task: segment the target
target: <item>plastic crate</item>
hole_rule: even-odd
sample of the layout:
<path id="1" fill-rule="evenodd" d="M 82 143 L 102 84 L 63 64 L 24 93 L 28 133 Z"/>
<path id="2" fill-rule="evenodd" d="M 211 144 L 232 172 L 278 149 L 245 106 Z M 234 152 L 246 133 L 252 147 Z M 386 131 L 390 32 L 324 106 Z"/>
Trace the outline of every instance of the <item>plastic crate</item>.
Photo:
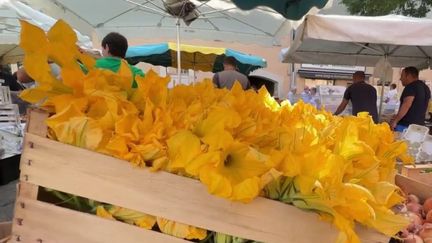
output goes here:
<path id="1" fill-rule="evenodd" d="M 0 86 L 0 104 L 10 104 L 12 103 L 11 99 L 11 95 L 10 90 L 8 86 Z"/>
<path id="2" fill-rule="evenodd" d="M 18 105 L 14 104 L 0 104 L 0 129 L 3 130 L 10 132 L 17 135 L 22 135 L 23 131 L 22 130 L 20 115 Z"/>
<path id="3" fill-rule="evenodd" d="M 421 145 L 418 153 L 416 159 L 417 162 L 428 162 L 432 161 L 432 136 L 428 134 L 424 137 L 424 140 Z"/>
<path id="4" fill-rule="evenodd" d="M 417 159 L 420 154 L 420 149 L 425 139 L 425 138 L 428 134 L 429 130 L 427 127 L 418 125 L 412 124 L 402 133 L 401 139 L 406 141 L 408 145 L 408 153 L 413 157 Z"/>

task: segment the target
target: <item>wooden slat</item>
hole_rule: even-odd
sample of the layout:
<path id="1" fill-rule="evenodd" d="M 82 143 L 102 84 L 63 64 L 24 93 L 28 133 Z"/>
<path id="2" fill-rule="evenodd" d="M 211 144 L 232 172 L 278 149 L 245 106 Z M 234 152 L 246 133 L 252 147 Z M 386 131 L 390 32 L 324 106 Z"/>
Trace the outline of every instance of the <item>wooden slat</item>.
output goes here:
<path id="1" fill-rule="evenodd" d="M 418 181 L 414 179 L 398 174 L 397 174 L 395 178 L 395 182 L 405 193 L 409 194 L 411 193 L 417 195 L 421 200 L 425 200 L 427 198 L 432 197 L 432 186 L 426 184 Z"/>
<path id="2" fill-rule="evenodd" d="M 38 190 L 38 186 L 30 183 L 27 183 L 23 181 L 21 181 L 18 186 L 18 196 L 24 197 L 30 199 L 35 199 L 37 198 Z"/>
<path id="3" fill-rule="evenodd" d="M 18 194 L 21 195 L 25 196 L 27 198 L 33 199 L 37 199 L 38 194 L 39 190 L 39 186 L 31 183 L 27 183 L 28 179 L 27 175 L 23 174 L 23 168 L 31 165 L 32 161 L 27 159 L 26 158 L 23 154 L 26 154 L 26 150 L 30 149 L 30 146 L 24 146 L 20 161 L 20 172 L 21 170 L 20 177 L 20 183 L 18 186 Z"/>
<path id="4" fill-rule="evenodd" d="M 47 126 L 45 122 L 45 121 L 48 117 L 48 113 L 46 111 L 38 109 L 30 109 L 28 112 L 28 119 L 26 131 L 29 133 L 41 136 L 42 137 L 46 137 L 47 133 Z"/>
<path id="5" fill-rule="evenodd" d="M 112 204 L 196 226 L 245 238 L 266 242 L 295 242 L 299 243 L 320 242 L 334 242 L 338 233 L 331 224 L 319 220 L 317 214 L 302 211 L 294 207 L 278 202 L 262 198 L 258 198 L 248 204 L 230 202 L 210 195 L 202 184 L 195 180 L 162 172 L 152 173 L 145 169 L 136 168 L 124 161 L 100 154 L 33 135 L 27 133 L 25 141 L 25 152 L 21 157 L 32 162 L 30 166 L 22 166 L 22 174 L 31 183 Z M 377 242 L 369 240 L 375 233 L 369 231 L 361 237 L 366 242 Z M 33 143 L 33 149 L 28 148 L 29 143 Z"/>
<path id="6" fill-rule="evenodd" d="M 356 232 L 360 237 L 362 243 L 389 243 L 390 239 L 390 237 L 384 235 L 378 232 L 359 225 L 357 225 L 355 231 L 356 229 Z M 324 243 L 324 241 L 320 241 L 323 243 Z"/>
<path id="7" fill-rule="evenodd" d="M 414 165 L 405 165 L 403 166 L 407 168 L 420 169 L 430 169 L 432 168 L 432 164 L 418 164 Z"/>
<path id="8" fill-rule="evenodd" d="M 47 126 L 45 122 L 49 115 L 46 111 L 38 109 L 29 109 L 27 113 L 28 115 L 28 121 L 26 125 L 26 132 L 37 135 L 42 137 L 46 137 L 47 133 Z M 27 194 L 27 198 L 33 199 L 37 199 L 39 189 L 39 185 L 30 184 L 26 184 L 27 179 L 24 175 L 24 180 L 23 187 L 25 193 Z M 23 166 L 27 166 L 32 163 L 27 158 L 27 160 L 22 156 L 20 162 L 20 166 L 21 172 Z M 32 146 L 24 146 L 22 154 L 26 154 L 26 149 Z"/>
<path id="9" fill-rule="evenodd" d="M 428 169 L 432 170 L 432 164 L 426 164 L 428 165 L 424 165 L 408 166 L 402 166 L 401 170 L 401 174 L 416 180 L 432 186 L 432 173 L 424 173 L 426 169 Z"/>
<path id="10" fill-rule="evenodd" d="M 22 181 L 20 181 L 17 185 L 17 189 L 16 198 L 24 198 L 34 200 L 36 200 L 38 195 L 39 190 L 39 186 L 29 183 Z M 21 227 L 17 224 L 17 222 L 22 219 L 18 216 L 16 212 L 22 208 L 22 204 L 19 200 L 15 200 L 14 215 L 13 222 L 15 222 L 16 223 L 12 225 L 12 230 L 14 233 L 17 229 L 17 227 Z"/>
<path id="11" fill-rule="evenodd" d="M 10 222 L 0 222 L 0 243 L 7 243 L 10 238 L 11 234 L 12 223 Z"/>
<path id="12" fill-rule="evenodd" d="M 153 231 L 144 229 L 134 226 L 119 222 L 101 218 L 96 216 L 59 207 L 42 202 L 23 198 L 18 198 L 18 203 L 24 203 L 24 208 L 18 207 L 16 210 L 16 217 L 22 219 L 22 225 L 14 226 L 13 237 L 12 243 L 16 241 L 18 235 L 20 239 L 19 243 L 25 242 L 29 243 L 33 242 L 54 243 L 107 243 L 111 242 L 126 243 L 142 243 L 146 242 L 153 243 L 187 243 L 187 241 Z"/>

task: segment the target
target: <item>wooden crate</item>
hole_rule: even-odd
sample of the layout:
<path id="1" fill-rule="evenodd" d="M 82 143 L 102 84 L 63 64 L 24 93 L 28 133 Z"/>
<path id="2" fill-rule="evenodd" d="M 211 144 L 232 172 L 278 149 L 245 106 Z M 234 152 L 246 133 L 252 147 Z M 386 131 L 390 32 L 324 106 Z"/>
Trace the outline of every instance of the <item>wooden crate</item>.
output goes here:
<path id="1" fill-rule="evenodd" d="M 101 243 L 116 242 L 127 243 L 190 242 L 178 238 L 134 226 L 63 208 L 37 200 L 39 186 L 53 189 L 100 201 L 211 230 L 254 240 L 273 243 L 286 243 L 335 242 L 338 232 L 331 224 L 320 220 L 317 214 L 303 211 L 287 204 L 263 198 L 258 198 L 247 204 L 233 202 L 210 195 L 202 184 L 198 181 L 164 172 L 151 173 L 146 169 L 136 168 L 124 161 L 87 150 L 64 144 L 45 138 L 46 128 L 43 121 L 47 116 L 43 112 L 33 111 L 30 115 L 21 163 L 20 186 L 15 211 L 12 242 L 73 243 Z M 373 242 L 387 243 L 389 238 L 375 231 L 357 227 L 362 242 Z"/>
<path id="2" fill-rule="evenodd" d="M 407 194 L 411 194 L 411 193 L 416 195 L 421 199 L 419 200 L 423 201 L 428 198 L 432 197 L 432 185 L 426 184 L 410 177 L 405 176 L 401 174 L 397 174 L 395 179 L 395 183 Z"/>
<path id="3" fill-rule="evenodd" d="M 11 233 L 12 225 L 12 223 L 10 222 L 0 222 L 0 243 L 7 243 L 9 241 Z"/>
<path id="4" fill-rule="evenodd" d="M 411 166 L 413 165 L 402 166 L 401 169 L 401 174 L 407 177 L 409 177 L 418 181 L 429 185 L 432 186 L 432 164 L 422 164 L 424 165 L 419 165 Z"/>

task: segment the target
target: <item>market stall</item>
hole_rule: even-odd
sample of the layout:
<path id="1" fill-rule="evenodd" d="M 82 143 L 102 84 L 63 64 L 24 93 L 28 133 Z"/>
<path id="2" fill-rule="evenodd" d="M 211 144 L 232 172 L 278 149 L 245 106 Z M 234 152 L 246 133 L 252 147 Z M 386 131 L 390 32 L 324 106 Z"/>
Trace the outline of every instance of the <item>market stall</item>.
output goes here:
<path id="1" fill-rule="evenodd" d="M 199 1 L 195 0 L 189 1 L 169 0 L 171 1 L 156 0 L 140 3 L 134 1 L 116 0 L 95 0 L 84 5 L 77 1 L 35 1 L 39 7 L 45 7 L 49 12 L 59 8 L 61 12 L 71 13 L 71 19 L 83 20 L 92 27 L 100 39 L 110 32 L 120 32 L 129 39 L 150 38 L 156 38 L 171 41 L 177 44 L 177 47 L 186 40 L 203 40 L 235 43 L 256 44 L 266 46 L 278 45 L 281 39 L 287 35 L 286 27 L 290 25 L 289 21 L 276 11 L 269 8 L 254 8 L 248 11 L 244 11 L 236 6 L 234 2 L 221 0 Z M 297 1 L 293 4 L 281 2 L 271 5 L 280 11 L 285 12 L 285 7 L 307 11 L 313 6 L 323 6 L 328 0 L 319 0 L 315 1 Z M 181 62 L 177 62 L 177 79 L 181 81 Z M 257 6 L 257 3 L 245 3 L 241 1 L 236 1 L 246 7 Z M 287 8 L 287 12 L 296 13 L 295 17 L 303 16 L 304 12 L 297 12 Z M 177 59 L 182 60 L 180 51 L 177 51 Z M 96 13 L 87 9 L 99 9 Z"/>
<path id="2" fill-rule="evenodd" d="M 29 117 L 21 162 L 20 188 L 18 194 L 13 225 L 12 242 L 60 242 L 64 243 L 87 242 L 209 242 L 267 242 L 271 243 L 302 242 L 386 243 L 396 234 L 403 238 L 413 237 L 423 221 L 428 221 L 432 203 L 430 186 L 396 174 L 396 161 L 411 163 L 406 142 L 396 140 L 391 130 L 384 124 L 375 124 L 365 113 L 355 117 L 338 117 L 307 104 L 300 103 L 293 106 L 288 102 L 277 103 L 264 88 L 258 91 L 244 90 L 237 84 L 231 90 L 215 88 L 210 80 L 193 85 L 181 85 L 168 88 L 169 77 L 160 77 L 152 70 L 143 77 L 133 77 L 129 66 L 124 61 L 117 73 L 94 68 L 95 60 L 79 52 L 75 47 L 75 35 L 70 26 L 63 21 L 58 21 L 47 33 L 23 20 L 21 47 L 34 62 L 30 63 L 29 74 L 37 80 L 39 85 L 22 93 L 22 98 L 43 108 L 32 110 Z M 62 66 L 61 79 L 50 75 L 47 60 L 54 55 Z M 407 198 L 416 201 L 416 207 L 409 207 L 409 212 L 402 210 L 407 200 L 405 193 L 416 193 Z M 77 63 L 77 59 L 89 69 L 84 72 Z M 426 238 L 428 227 L 423 227 L 420 232 Z M 138 87 L 132 87 L 132 78 L 136 81 Z M 410 232 L 405 234 L 404 230 L 408 225 Z"/>
<path id="3" fill-rule="evenodd" d="M 385 83 L 392 81 L 392 67 L 400 67 L 415 66 L 419 68 L 427 68 L 431 67 L 432 45 L 432 39 L 428 32 L 432 27 L 432 20 L 390 15 L 378 17 L 322 15 L 308 15 L 302 24 L 297 28 L 294 40 L 290 47 L 281 51 L 281 61 L 289 63 L 332 64 L 375 67 L 375 77 L 380 79 L 383 87 Z M 381 88 L 380 115 L 383 109 L 384 89 Z M 400 30 L 395 32 L 395 27 Z"/>
<path id="4" fill-rule="evenodd" d="M 223 70 L 223 61 L 224 57 L 229 56 L 234 57 L 237 62 L 237 66 L 240 72 L 246 75 L 259 68 L 265 68 L 267 65 L 266 60 L 260 57 L 243 53 L 227 48 L 222 48 L 199 46 L 182 44 L 180 45 L 181 57 L 181 69 L 190 69 L 196 71 L 213 72 L 215 73 Z M 140 62 L 148 63 L 156 66 L 173 67 L 177 67 L 178 60 L 176 55 L 178 50 L 175 43 L 162 43 L 158 44 L 149 44 L 129 47 L 126 55 L 126 59 L 130 64 L 134 65 Z"/>
<path id="5" fill-rule="evenodd" d="M 73 59 L 81 53 L 72 47 L 73 34 L 66 23 L 60 21 L 49 31 L 44 49 L 25 41 L 32 38 L 34 33 L 43 37 L 44 32 L 23 21 L 22 46 L 26 54 L 44 64 L 50 56 L 56 54 L 66 72 L 62 73 L 63 83 L 56 79 L 45 80 L 48 70 L 29 69 L 40 85 L 23 93 L 22 98 L 33 103 L 45 101 L 43 107 L 52 112 L 34 111 L 30 115 L 21 167 L 21 187 L 18 198 L 13 228 L 14 242 L 31 240 L 74 242 L 138 242 L 148 240 L 155 242 L 186 242 L 194 240 L 205 242 L 226 242 L 225 239 L 249 239 L 253 242 L 333 242 L 340 238 L 344 242 L 385 242 L 409 224 L 409 218 L 393 208 L 405 202 L 402 191 L 394 183 L 397 159 L 409 163 L 406 143 L 396 140 L 388 126 L 376 124 L 366 115 L 342 118 L 302 103 L 292 106 L 287 102 L 278 104 L 264 88 L 257 92 L 243 90 L 238 84 L 231 90 L 215 88 L 210 81 L 192 85 L 180 85 L 168 90 L 169 77 L 160 77 L 150 70 L 144 77 L 136 77 L 138 88 L 132 88 L 130 71 L 125 62 L 118 74 L 92 68 L 92 58 L 81 58 L 89 70 L 84 74 Z M 60 201 L 45 200 L 37 195 L 43 192 L 56 196 Z M 65 53 L 56 53 L 53 44 L 62 49 Z"/>

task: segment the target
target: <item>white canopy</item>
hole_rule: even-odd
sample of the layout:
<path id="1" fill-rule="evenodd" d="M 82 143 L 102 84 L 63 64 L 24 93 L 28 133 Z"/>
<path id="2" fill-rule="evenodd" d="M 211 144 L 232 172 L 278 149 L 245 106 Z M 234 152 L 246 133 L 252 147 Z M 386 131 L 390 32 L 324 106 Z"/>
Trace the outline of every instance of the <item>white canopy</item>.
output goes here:
<path id="1" fill-rule="evenodd" d="M 23 19 L 42 28 L 46 31 L 56 22 L 56 20 L 40 12 L 35 10 L 19 1 L 4 1 L 0 1 L 0 63 L 4 64 L 17 62 L 21 60 L 23 56 L 23 52 L 18 46 L 20 35 L 20 28 L 19 19 Z M 79 42 L 77 44 L 86 49 L 92 49 L 92 43 L 89 37 L 83 35 L 77 32 Z"/>
<path id="2" fill-rule="evenodd" d="M 422 19 L 391 15 L 387 16 L 377 17 L 343 16 L 321 15 L 308 15 L 305 20 L 297 29 L 295 35 L 295 39 L 290 48 L 282 50 L 282 61 L 292 63 L 329 64 L 335 64 L 361 66 L 375 66 L 382 57 L 387 57 L 387 61 L 394 67 L 415 66 L 421 68 L 429 67 L 431 64 L 430 60 L 432 55 L 432 19 Z"/>
<path id="3" fill-rule="evenodd" d="M 426 68 L 431 67 L 432 45 L 432 36 L 429 32 L 432 28 L 432 20 L 405 17 L 392 15 L 379 17 L 316 15 L 308 15 L 296 31 L 294 40 L 290 48 L 282 50 L 281 57 L 282 61 L 292 63 L 327 64 L 332 64 L 376 67 L 374 76 L 380 78 L 383 86 L 385 82 L 392 81 L 392 67 L 415 66 L 419 68 Z M 379 112 L 381 116 L 383 106 L 384 88 L 382 88 Z"/>
<path id="4" fill-rule="evenodd" d="M 75 0 L 26 0 L 31 4 L 40 8 L 52 15 L 62 13 L 69 22 L 86 23 L 94 29 L 99 37 L 103 37 L 108 33 L 114 31 L 119 32 L 129 38 L 164 38 L 168 41 L 176 40 L 176 19 L 167 13 L 163 5 L 167 0 L 134 1 L 128 0 L 93 0 L 84 2 Z M 187 27 L 182 21 L 180 35 L 182 40 L 193 39 L 216 41 L 258 44 L 268 46 L 281 45 L 280 38 L 288 39 L 290 28 L 289 21 L 270 8 L 260 7 L 247 11 L 241 10 L 230 1 L 224 0 L 210 0 L 204 1 L 192 0 L 200 16 Z"/>

